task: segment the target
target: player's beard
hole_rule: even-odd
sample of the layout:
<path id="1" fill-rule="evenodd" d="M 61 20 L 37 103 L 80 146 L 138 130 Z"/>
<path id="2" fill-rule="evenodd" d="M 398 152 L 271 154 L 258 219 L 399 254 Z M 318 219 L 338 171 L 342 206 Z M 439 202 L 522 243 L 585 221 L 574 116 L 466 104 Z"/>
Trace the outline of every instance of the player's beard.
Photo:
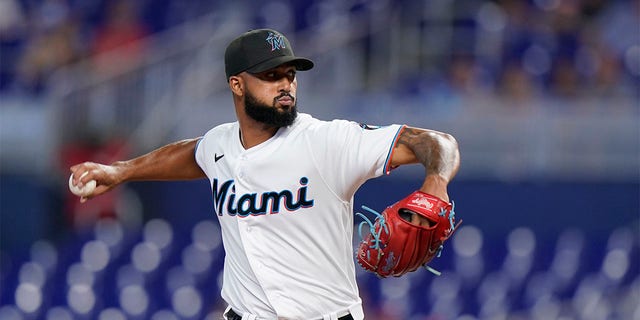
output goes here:
<path id="1" fill-rule="evenodd" d="M 297 117 L 296 99 L 291 106 L 284 108 L 280 108 L 276 107 L 277 99 L 287 94 L 283 94 L 275 98 L 273 103 L 270 107 L 269 105 L 258 101 L 250 92 L 246 91 L 244 100 L 245 106 L 245 113 L 253 119 L 269 126 L 278 127 L 285 127 L 291 125 Z M 289 95 L 292 99 L 294 98 Z"/>

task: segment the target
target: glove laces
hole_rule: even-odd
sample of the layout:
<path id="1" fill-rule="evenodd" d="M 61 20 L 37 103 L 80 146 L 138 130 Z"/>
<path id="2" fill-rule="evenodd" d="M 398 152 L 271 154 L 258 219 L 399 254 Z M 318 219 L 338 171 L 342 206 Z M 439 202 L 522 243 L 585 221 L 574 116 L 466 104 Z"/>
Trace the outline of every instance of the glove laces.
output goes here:
<path id="1" fill-rule="evenodd" d="M 383 230 L 387 235 L 389 232 L 386 221 L 383 215 L 372 209 L 368 207 L 363 205 L 361 208 L 375 215 L 375 220 L 373 222 L 363 214 L 359 212 L 355 214 L 363 219 L 358 228 L 358 233 L 361 240 L 365 239 L 362 234 L 362 228 L 364 224 L 367 224 L 372 238 L 369 244 L 369 248 L 377 250 L 381 250 L 381 237 Z M 377 221 L 381 227 L 377 232 L 375 229 L 375 221 Z"/>
<path id="2" fill-rule="evenodd" d="M 456 227 L 454 223 L 455 217 L 455 213 L 454 209 L 455 207 L 455 203 L 452 199 L 451 203 L 451 207 L 449 217 L 448 219 L 450 223 L 451 228 L 453 231 Z M 439 214 L 440 216 L 444 216 L 446 214 L 446 210 L 445 208 L 441 208 L 441 210 Z"/>

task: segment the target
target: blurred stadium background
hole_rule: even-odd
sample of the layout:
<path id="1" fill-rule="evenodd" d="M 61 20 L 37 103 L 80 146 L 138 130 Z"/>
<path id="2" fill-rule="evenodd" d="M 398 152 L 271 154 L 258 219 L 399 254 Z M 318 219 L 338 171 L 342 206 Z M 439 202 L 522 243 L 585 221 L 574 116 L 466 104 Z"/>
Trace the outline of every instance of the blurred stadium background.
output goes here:
<path id="1" fill-rule="evenodd" d="M 223 255 L 207 181 L 131 183 L 82 206 L 67 190 L 68 165 L 87 160 L 107 162 L 139 155 L 171 141 L 201 135 L 214 125 L 235 119 L 223 72 L 223 51 L 229 40 L 248 29 L 267 26 L 283 31 L 294 44 L 297 54 L 315 59 L 316 69 L 299 75 L 299 103 L 301 110 L 323 119 L 343 118 L 374 124 L 404 123 L 450 132 L 458 138 L 463 158 L 461 170 L 449 191 L 464 225 L 432 266 L 443 272 L 439 278 L 424 270 L 398 279 L 379 280 L 357 268 L 367 319 L 640 319 L 639 160 L 640 0 L 508 0 L 494 1 L 330 0 L 208 1 L 152 0 L 0 0 L 0 319 L 154 319 L 219 319 L 225 304 L 218 298 Z M 356 195 L 356 204 L 380 209 L 419 186 L 422 170 L 413 166 L 367 183 Z"/>

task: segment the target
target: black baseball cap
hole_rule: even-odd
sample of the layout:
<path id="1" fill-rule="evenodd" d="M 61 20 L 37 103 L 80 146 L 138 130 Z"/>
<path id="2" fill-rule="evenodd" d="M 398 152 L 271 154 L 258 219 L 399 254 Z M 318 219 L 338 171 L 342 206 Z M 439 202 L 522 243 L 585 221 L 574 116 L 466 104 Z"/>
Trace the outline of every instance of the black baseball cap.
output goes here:
<path id="1" fill-rule="evenodd" d="M 304 71 L 313 68 L 314 64 L 310 59 L 295 56 L 288 39 L 279 32 L 271 29 L 259 29 L 246 32 L 235 39 L 227 46 L 225 53 L 225 70 L 228 82 L 230 77 L 245 71 L 252 73 L 257 73 L 262 72 L 286 63 L 292 62 L 298 71 Z"/>

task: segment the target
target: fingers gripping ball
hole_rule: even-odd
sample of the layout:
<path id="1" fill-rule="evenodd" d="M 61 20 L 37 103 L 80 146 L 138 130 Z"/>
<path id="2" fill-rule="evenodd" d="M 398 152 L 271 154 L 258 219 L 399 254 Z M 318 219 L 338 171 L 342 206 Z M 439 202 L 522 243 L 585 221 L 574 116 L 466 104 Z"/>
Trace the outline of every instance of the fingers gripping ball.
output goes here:
<path id="1" fill-rule="evenodd" d="M 85 197 L 91 195 L 94 191 L 96 188 L 97 184 L 95 180 L 91 180 L 88 182 L 81 188 L 73 184 L 73 175 L 72 173 L 69 179 L 69 188 L 72 193 L 76 195 L 81 197 Z M 81 178 L 88 174 L 88 170 L 82 174 L 80 178 Z"/>
<path id="2" fill-rule="evenodd" d="M 374 223 L 361 213 L 356 213 L 364 219 L 360 224 L 360 235 L 362 239 L 356 253 L 358 262 L 365 270 L 375 273 L 380 277 L 399 276 L 417 270 L 421 265 L 438 275 L 439 273 L 426 265 L 433 259 L 440 254 L 444 243 L 453 233 L 462 221 L 455 225 L 455 213 L 453 209 L 453 203 L 448 203 L 434 196 L 419 191 L 415 191 L 407 197 L 386 208 L 381 214 L 363 206 L 363 208 L 377 216 Z M 362 237 L 362 228 L 363 224 L 368 224 L 370 233 Z M 429 223 L 416 223 L 421 220 Z"/>

